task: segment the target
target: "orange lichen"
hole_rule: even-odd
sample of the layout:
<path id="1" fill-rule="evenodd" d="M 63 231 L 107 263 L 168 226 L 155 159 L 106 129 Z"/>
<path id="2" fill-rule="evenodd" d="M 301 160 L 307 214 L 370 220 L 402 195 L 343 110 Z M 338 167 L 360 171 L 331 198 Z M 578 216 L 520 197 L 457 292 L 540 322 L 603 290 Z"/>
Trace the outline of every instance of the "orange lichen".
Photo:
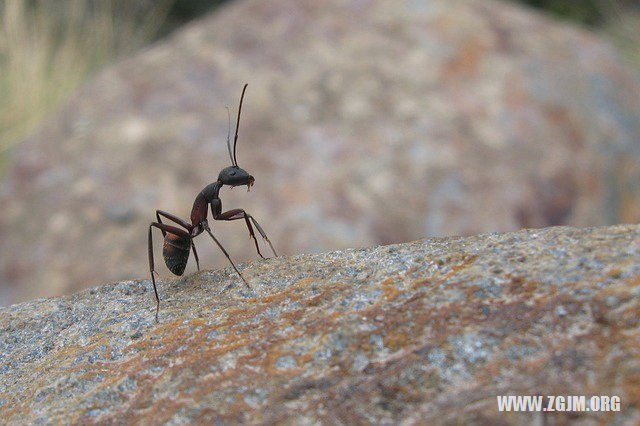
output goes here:
<path id="1" fill-rule="evenodd" d="M 383 301 L 389 303 L 394 301 L 399 294 L 403 293 L 403 291 L 397 288 L 393 285 L 394 281 L 392 280 L 385 280 L 382 284 L 383 296 L 378 303 L 382 303 Z"/>
<path id="2" fill-rule="evenodd" d="M 472 386 L 492 392 L 498 382 L 504 388 L 526 391 L 536 387 L 521 384 L 525 378 L 553 393 L 572 392 L 578 382 L 582 392 L 620 392 L 626 404 L 638 404 L 640 379 L 631 360 L 640 356 L 637 321 L 638 303 L 632 291 L 639 277 L 623 278 L 628 270 L 610 270 L 589 280 L 555 285 L 510 275 L 499 292 L 485 291 L 471 267 L 475 257 L 454 253 L 440 269 L 415 268 L 411 274 L 392 272 L 366 284 L 315 278 L 303 279 L 284 289 L 261 288 L 268 295 L 248 299 L 233 291 L 223 292 L 212 307 L 183 310 L 182 295 L 167 303 L 161 323 L 133 334 L 131 343 L 120 347 L 104 332 L 85 339 L 82 346 L 72 345 L 49 352 L 47 363 L 36 368 L 33 390 L 42 404 L 55 404 L 56 392 L 42 377 L 67 375 L 94 394 L 110 392 L 120 399 L 103 417 L 89 417 L 101 409 L 100 401 L 81 406 L 68 421 L 79 423 L 112 422 L 123 418 L 133 423 L 161 423 L 171 421 L 176 413 L 194 411 L 190 421 L 279 422 L 284 411 L 273 408 L 288 405 L 330 423 L 334 412 L 342 419 L 362 420 L 352 413 L 369 400 L 382 401 L 370 409 L 384 409 L 383 419 L 396 404 L 421 403 L 450 386 L 447 377 L 461 371 L 472 376 Z M 30 408 L 34 399 L 3 396 L 3 414 L 17 416 Z M 304 408 L 326 403 L 324 414 Z M 592 285 L 590 293 L 575 291 Z"/>
<path id="3" fill-rule="evenodd" d="M 422 279 L 415 280 L 412 284 L 411 289 L 414 290 L 418 289 L 420 287 L 429 287 L 432 282 L 433 281 L 429 278 L 420 278 Z"/>
<path id="4" fill-rule="evenodd" d="M 402 348 L 409 346 L 410 340 L 406 333 L 403 333 L 401 329 L 396 332 L 391 332 L 387 334 L 384 338 L 384 343 L 387 348 L 392 351 L 396 351 Z"/>

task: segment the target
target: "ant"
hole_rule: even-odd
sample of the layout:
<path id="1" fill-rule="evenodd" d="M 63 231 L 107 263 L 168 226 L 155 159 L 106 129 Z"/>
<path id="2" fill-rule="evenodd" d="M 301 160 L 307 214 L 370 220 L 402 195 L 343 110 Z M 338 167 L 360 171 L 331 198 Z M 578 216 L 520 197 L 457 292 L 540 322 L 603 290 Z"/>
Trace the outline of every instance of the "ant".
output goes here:
<path id="1" fill-rule="evenodd" d="M 229 154 L 232 165 L 223 169 L 219 174 L 217 181 L 206 186 L 196 197 L 192 207 L 190 223 L 170 213 L 160 210 L 156 210 L 157 222 L 151 222 L 148 233 L 148 245 L 149 265 L 156 301 L 156 321 L 157 323 L 160 301 L 154 276 L 155 272 L 152 239 L 152 227 L 160 229 L 164 237 L 163 252 L 164 261 L 169 270 L 175 275 L 182 276 L 192 249 L 199 272 L 199 259 L 193 239 L 205 231 L 209 234 L 227 258 L 240 278 L 249 289 L 251 288 L 231 259 L 228 253 L 211 231 L 207 219 L 209 205 L 214 220 L 230 221 L 244 219 L 250 235 L 254 241 L 257 252 L 264 259 L 257 242 L 252 225 L 256 227 L 261 236 L 269 245 L 275 256 L 277 255 L 271 242 L 262 228 L 254 218 L 243 209 L 233 209 L 222 213 L 222 203 L 218 193 L 225 184 L 232 187 L 246 185 L 248 192 L 255 181 L 254 177 L 237 165 L 236 148 L 242 103 L 248 84 L 245 84 L 241 94 L 232 152 L 230 141 L 230 116 L 227 108 L 229 122 L 227 144 Z M 161 217 L 168 219 L 182 228 L 163 223 Z"/>

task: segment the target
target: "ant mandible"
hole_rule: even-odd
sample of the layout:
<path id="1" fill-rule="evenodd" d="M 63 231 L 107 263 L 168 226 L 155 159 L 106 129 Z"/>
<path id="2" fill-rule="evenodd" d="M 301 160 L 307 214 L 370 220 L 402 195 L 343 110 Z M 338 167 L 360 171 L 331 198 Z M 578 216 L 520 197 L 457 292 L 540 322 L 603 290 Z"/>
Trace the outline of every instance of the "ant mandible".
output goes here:
<path id="1" fill-rule="evenodd" d="M 155 275 L 152 236 L 152 227 L 160 229 L 164 237 L 163 254 L 166 266 L 174 274 L 180 276 L 184 272 L 191 250 L 193 250 L 198 270 L 199 270 L 199 260 L 193 239 L 205 231 L 209 234 L 227 258 L 247 288 L 251 288 L 231 259 L 228 253 L 211 231 L 207 221 L 208 205 L 210 205 L 213 220 L 230 221 L 244 219 L 250 235 L 254 241 L 257 252 L 264 259 L 260 251 L 253 229 L 252 222 L 262 237 L 269 245 L 275 256 L 278 255 L 263 229 L 254 218 L 243 209 L 233 209 L 222 213 L 222 203 L 218 193 L 225 184 L 232 187 L 246 185 L 248 191 L 256 179 L 238 165 L 236 155 L 236 148 L 242 103 L 248 84 L 245 84 L 241 95 L 232 152 L 230 141 L 230 116 L 227 144 L 229 154 L 232 165 L 223 169 L 219 175 L 217 181 L 206 186 L 197 196 L 193 204 L 190 223 L 170 213 L 160 210 L 156 210 L 157 222 L 151 222 L 148 232 L 148 245 L 149 265 L 156 301 L 156 321 L 157 323 L 160 301 L 154 276 Z M 163 223 L 161 217 L 168 219 L 184 229 Z"/>

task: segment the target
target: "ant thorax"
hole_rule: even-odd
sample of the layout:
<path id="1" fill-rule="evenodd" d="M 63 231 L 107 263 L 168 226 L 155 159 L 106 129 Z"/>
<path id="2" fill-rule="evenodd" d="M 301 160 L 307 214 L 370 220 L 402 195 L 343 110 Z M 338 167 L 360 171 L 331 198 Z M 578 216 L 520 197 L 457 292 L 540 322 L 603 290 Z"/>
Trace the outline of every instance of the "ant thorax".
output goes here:
<path id="1" fill-rule="evenodd" d="M 219 199 L 218 195 L 222 184 L 217 181 L 206 186 L 198 195 L 194 201 L 191 214 L 191 223 L 195 226 L 207 219 L 207 211 L 210 203 L 214 200 Z"/>

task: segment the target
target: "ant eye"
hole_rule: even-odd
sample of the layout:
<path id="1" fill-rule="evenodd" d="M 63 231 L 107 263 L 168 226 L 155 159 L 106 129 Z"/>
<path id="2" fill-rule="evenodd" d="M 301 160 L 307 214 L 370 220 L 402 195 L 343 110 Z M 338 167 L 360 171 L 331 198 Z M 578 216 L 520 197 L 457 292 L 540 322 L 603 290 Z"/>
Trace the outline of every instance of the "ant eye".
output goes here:
<path id="1" fill-rule="evenodd" d="M 229 172 L 231 176 L 234 176 L 236 174 L 235 170 L 233 170 Z"/>

